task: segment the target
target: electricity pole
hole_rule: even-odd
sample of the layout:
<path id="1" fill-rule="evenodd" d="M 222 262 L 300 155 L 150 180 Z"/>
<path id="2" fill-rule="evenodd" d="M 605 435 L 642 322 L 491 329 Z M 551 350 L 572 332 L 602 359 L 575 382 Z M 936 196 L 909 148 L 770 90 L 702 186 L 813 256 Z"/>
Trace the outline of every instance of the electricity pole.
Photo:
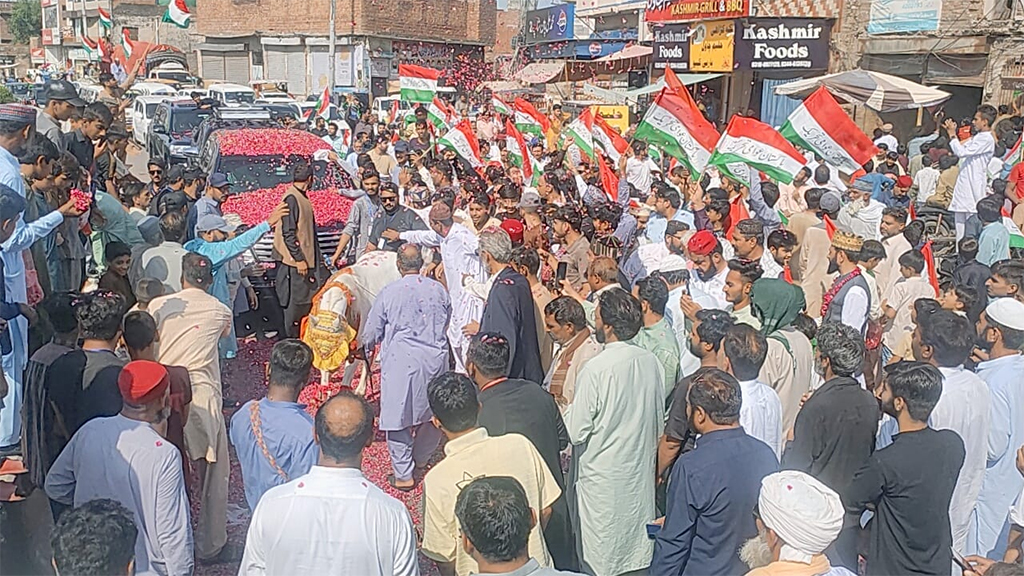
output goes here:
<path id="1" fill-rule="evenodd" d="M 333 102 L 336 72 L 336 28 L 335 24 L 336 6 L 336 0 L 330 0 L 329 25 L 329 76 L 328 80 L 329 96 L 329 101 Z"/>

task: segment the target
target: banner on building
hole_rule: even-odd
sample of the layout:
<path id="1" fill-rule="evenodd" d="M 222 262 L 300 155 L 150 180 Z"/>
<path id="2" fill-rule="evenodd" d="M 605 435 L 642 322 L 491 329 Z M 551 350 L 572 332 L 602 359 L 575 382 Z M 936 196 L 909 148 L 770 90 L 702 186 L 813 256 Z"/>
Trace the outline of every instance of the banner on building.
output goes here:
<path id="1" fill-rule="evenodd" d="M 752 18 L 736 22 L 734 65 L 737 70 L 826 70 L 829 64 L 829 44 L 832 20 L 823 19 L 765 18 Z"/>
<path id="2" fill-rule="evenodd" d="M 689 72 L 729 72 L 733 70 L 734 59 L 735 31 L 734 20 L 703 22 L 691 25 Z"/>
<path id="3" fill-rule="evenodd" d="M 872 0 L 870 7 L 870 16 L 867 30 L 869 34 L 879 34 L 926 31 L 937 31 L 941 16 L 942 0 Z"/>
<path id="4" fill-rule="evenodd" d="M 690 26 L 686 24 L 668 24 L 652 27 L 652 33 L 654 42 L 653 47 L 652 59 L 655 69 L 671 68 L 676 71 L 685 72 L 689 70 L 690 48 Z"/>
<path id="5" fill-rule="evenodd" d="M 647 0 L 645 15 L 645 22 L 681 22 L 733 18 L 742 18 L 750 15 L 750 0 Z"/>
<path id="6" fill-rule="evenodd" d="M 574 12 L 575 8 L 573 4 L 560 4 L 553 6 L 527 12 L 524 33 L 524 43 L 528 45 L 568 40 L 573 38 L 574 18 Z"/>

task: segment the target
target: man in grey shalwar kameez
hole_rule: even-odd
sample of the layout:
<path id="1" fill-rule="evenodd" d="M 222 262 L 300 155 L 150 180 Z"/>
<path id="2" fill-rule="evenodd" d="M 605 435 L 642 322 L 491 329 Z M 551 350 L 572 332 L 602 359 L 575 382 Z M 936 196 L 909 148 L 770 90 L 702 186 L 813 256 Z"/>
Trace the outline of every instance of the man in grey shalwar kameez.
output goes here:
<path id="1" fill-rule="evenodd" d="M 407 490 L 414 486 L 414 466 L 424 466 L 437 447 L 441 434 L 430 422 L 432 416 L 427 399 L 427 385 L 433 378 L 448 370 L 448 349 L 446 332 L 451 312 L 451 303 L 447 292 L 440 282 L 419 275 L 423 262 L 418 247 L 406 244 L 400 249 L 397 256 L 397 265 L 402 278 L 386 286 L 377 297 L 360 332 L 361 343 L 368 350 L 381 342 L 380 360 L 381 371 L 380 429 L 385 432 L 394 472 L 389 481 L 396 489 Z"/>

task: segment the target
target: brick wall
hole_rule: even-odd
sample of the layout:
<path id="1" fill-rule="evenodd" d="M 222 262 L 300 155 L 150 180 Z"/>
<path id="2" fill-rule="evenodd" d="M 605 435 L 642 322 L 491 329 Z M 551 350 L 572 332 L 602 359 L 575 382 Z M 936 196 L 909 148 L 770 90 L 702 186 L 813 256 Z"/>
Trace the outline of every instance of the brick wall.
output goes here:
<path id="1" fill-rule="evenodd" d="M 377 36 L 453 42 L 494 43 L 496 10 L 494 0 L 337 0 L 336 9 L 337 34 L 342 35 Z M 197 3 L 196 13 L 197 31 L 205 36 L 218 37 L 235 37 L 255 34 L 270 35 L 304 35 L 323 36 L 328 34 L 329 0 L 204 0 Z"/>

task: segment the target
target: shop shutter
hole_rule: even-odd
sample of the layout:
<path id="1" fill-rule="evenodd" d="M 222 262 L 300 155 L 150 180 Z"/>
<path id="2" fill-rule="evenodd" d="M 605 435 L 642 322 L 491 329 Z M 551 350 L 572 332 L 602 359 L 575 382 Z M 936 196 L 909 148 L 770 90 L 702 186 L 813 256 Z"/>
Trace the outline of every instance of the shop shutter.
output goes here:
<path id="1" fill-rule="evenodd" d="M 228 52 L 224 54 L 224 75 L 226 81 L 246 86 L 250 80 L 250 64 L 248 52 Z"/>
<path id="2" fill-rule="evenodd" d="M 218 52 L 208 52 L 204 51 L 201 53 L 202 61 L 202 75 L 205 80 L 225 80 L 225 64 L 223 54 Z"/>

